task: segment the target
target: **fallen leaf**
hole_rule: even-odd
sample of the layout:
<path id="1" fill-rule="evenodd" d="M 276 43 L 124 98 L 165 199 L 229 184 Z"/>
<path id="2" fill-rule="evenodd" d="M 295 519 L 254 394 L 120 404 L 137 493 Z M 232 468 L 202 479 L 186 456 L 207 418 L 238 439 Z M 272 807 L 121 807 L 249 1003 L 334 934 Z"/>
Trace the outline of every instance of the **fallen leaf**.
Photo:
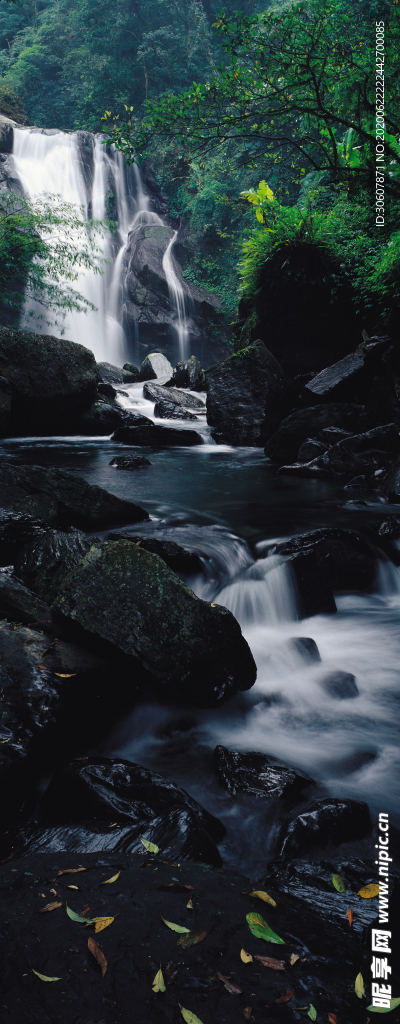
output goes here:
<path id="1" fill-rule="evenodd" d="M 240 953 L 240 957 L 243 963 L 246 963 L 253 962 L 253 958 L 251 954 L 249 954 L 242 948 Z"/>
<path id="2" fill-rule="evenodd" d="M 381 1008 L 375 1007 L 371 1005 L 367 1007 L 368 1011 L 379 1013 L 387 1013 L 398 1007 L 400 1004 L 400 997 L 390 999 L 390 1008 Z"/>
<path id="3" fill-rule="evenodd" d="M 54 672 L 54 675 L 59 678 L 70 678 L 74 676 L 76 676 L 77 673 L 67 673 L 69 674 L 64 673 L 60 673 Z"/>
<path id="4" fill-rule="evenodd" d="M 201 1020 L 193 1013 L 189 1010 L 186 1009 L 179 1004 L 178 1004 L 182 1014 L 183 1018 L 187 1024 L 202 1024 Z"/>
<path id="5" fill-rule="evenodd" d="M 330 1013 L 329 1015 L 328 1013 L 328 1018 L 329 1024 L 338 1024 L 338 1020 L 336 1015 Z"/>
<path id="6" fill-rule="evenodd" d="M 294 992 L 289 990 L 286 990 L 286 993 L 274 1001 L 279 1004 L 285 1003 L 291 1000 L 294 996 Z"/>
<path id="7" fill-rule="evenodd" d="M 155 976 L 153 981 L 152 988 L 155 993 L 161 992 L 165 992 L 166 988 L 161 968 L 161 965 L 159 970 Z"/>
<path id="8" fill-rule="evenodd" d="M 118 871 L 117 874 L 116 874 L 110 878 L 101 882 L 100 884 L 109 884 L 115 882 L 119 877 L 121 873 L 121 871 Z"/>
<path id="9" fill-rule="evenodd" d="M 158 854 L 160 851 L 159 847 L 156 845 L 141 837 L 140 836 L 140 840 L 147 851 L 154 854 Z"/>
<path id="10" fill-rule="evenodd" d="M 102 977 L 104 977 L 107 970 L 107 961 L 105 955 L 92 937 L 88 937 L 88 947 L 90 951 L 95 958 L 101 969 Z"/>
<path id="11" fill-rule="evenodd" d="M 237 995 L 241 994 L 243 990 L 231 983 L 228 978 L 218 972 L 217 973 L 217 977 L 223 982 L 224 986 L 231 994 L 235 994 Z"/>
<path id="12" fill-rule="evenodd" d="M 263 901 L 275 907 L 276 907 L 276 903 L 266 892 L 262 891 L 254 891 L 250 893 L 250 896 L 254 896 L 257 897 Z"/>
<path id="13" fill-rule="evenodd" d="M 178 940 L 177 944 L 183 948 L 187 948 L 200 942 L 207 936 L 208 932 L 203 930 L 197 932 L 191 931 L 187 934 L 183 934 Z"/>
<path id="14" fill-rule="evenodd" d="M 255 913 L 249 913 L 246 917 L 246 919 L 252 934 L 265 940 L 277 944 L 285 944 L 285 942 L 275 933 L 272 930 L 260 915 Z"/>
<path id="15" fill-rule="evenodd" d="M 72 869 L 64 869 L 57 872 L 57 877 L 59 877 L 65 874 L 72 873 L 77 873 L 88 870 L 84 867 L 80 866 L 78 868 Z"/>
<path id="16" fill-rule="evenodd" d="M 342 893 L 345 892 L 345 885 L 343 881 L 343 880 L 339 874 L 335 874 L 333 875 L 332 876 L 332 882 L 334 887 L 337 891 Z"/>
<path id="17" fill-rule="evenodd" d="M 357 976 L 355 983 L 355 992 L 358 997 L 359 998 L 363 998 L 365 995 L 365 991 L 363 978 L 360 972 Z"/>
<path id="18" fill-rule="evenodd" d="M 161 916 L 161 918 L 166 925 L 167 927 L 176 932 L 189 934 L 190 930 L 190 929 L 168 921 Z"/>
<path id="19" fill-rule="evenodd" d="M 290 957 L 290 963 L 292 967 L 299 959 L 299 956 L 293 953 L 292 953 Z"/>
<path id="20" fill-rule="evenodd" d="M 66 904 L 66 912 L 70 919 L 76 922 L 86 924 L 92 924 L 94 920 L 89 920 L 77 914 L 73 911 Z"/>
<path id="21" fill-rule="evenodd" d="M 32 972 L 43 981 L 46 982 L 53 982 L 59 980 L 63 980 L 59 977 L 54 977 L 46 976 L 32 969 Z"/>
<path id="22" fill-rule="evenodd" d="M 274 970 L 285 970 L 285 964 L 282 960 L 277 960 L 273 958 L 256 955 L 255 954 L 254 959 L 258 960 L 263 966 L 270 968 Z"/>
<path id="23" fill-rule="evenodd" d="M 92 919 L 95 924 L 95 934 L 103 930 L 111 925 L 115 919 L 115 917 L 107 916 L 102 917 L 96 917 Z"/>
<path id="24" fill-rule="evenodd" d="M 172 890 L 176 892 L 194 891 L 194 886 L 181 883 L 171 882 L 171 883 L 160 885 L 159 888 L 162 891 L 170 891 Z"/>
<path id="25" fill-rule="evenodd" d="M 79 887 L 71 884 L 72 885 L 68 885 L 67 888 L 70 889 L 74 890 L 79 891 Z"/>
<path id="26" fill-rule="evenodd" d="M 51 902 L 42 907 L 39 912 L 42 913 L 51 911 L 62 906 L 62 902 Z"/>
<path id="27" fill-rule="evenodd" d="M 245 1007 L 243 1011 L 243 1015 L 247 1021 L 251 1019 L 252 1010 L 252 1007 Z"/>
<path id="28" fill-rule="evenodd" d="M 310 1005 L 308 1015 L 311 1020 L 314 1021 L 317 1019 L 317 1012 L 315 1008 L 311 1003 Z"/>
<path id="29" fill-rule="evenodd" d="M 352 924 L 354 919 L 354 918 L 352 909 L 350 909 L 346 912 L 346 916 L 348 917 L 350 928 Z"/>
<path id="30" fill-rule="evenodd" d="M 193 903 L 192 899 L 189 899 L 188 904 L 187 902 L 186 908 L 189 909 L 193 910 Z"/>
<path id="31" fill-rule="evenodd" d="M 371 883 L 361 888 L 361 889 L 358 893 L 359 897 L 371 899 L 379 894 L 379 885 L 375 883 Z"/>
<path id="32" fill-rule="evenodd" d="M 38 668 L 44 671 L 48 671 L 47 670 L 46 666 L 44 666 L 38 663 Z"/>

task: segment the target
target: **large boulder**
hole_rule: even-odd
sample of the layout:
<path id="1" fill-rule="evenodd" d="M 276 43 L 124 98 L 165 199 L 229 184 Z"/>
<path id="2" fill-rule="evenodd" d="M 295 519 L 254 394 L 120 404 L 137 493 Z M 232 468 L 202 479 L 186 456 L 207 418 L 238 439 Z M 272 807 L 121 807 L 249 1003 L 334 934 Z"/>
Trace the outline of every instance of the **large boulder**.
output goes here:
<path id="1" fill-rule="evenodd" d="M 7 431 L 15 434 L 60 432 L 64 433 L 69 430 L 75 417 L 86 410 L 95 398 L 98 373 L 93 353 L 83 346 L 63 339 L 0 327 L 0 375 L 6 379 L 11 389 L 11 416 Z"/>
<path id="2" fill-rule="evenodd" d="M 35 623 L 43 616 L 47 616 L 49 612 L 48 606 L 19 581 L 13 574 L 10 569 L 2 569 L 0 572 L 0 619 L 6 618 L 10 621 L 27 624 L 31 623 Z"/>
<path id="3" fill-rule="evenodd" d="M 124 444 L 136 446 L 146 446 L 154 448 L 159 448 L 181 446 L 188 447 L 202 444 L 203 440 L 200 434 L 194 430 L 188 430 L 158 425 L 151 423 L 151 425 L 139 426 L 126 426 L 118 428 L 112 436 L 112 440 L 124 442 Z"/>
<path id="4" fill-rule="evenodd" d="M 311 403 L 321 402 L 354 401 L 365 404 L 379 416 L 383 415 L 387 419 L 398 419 L 399 415 L 398 389 L 400 368 L 398 351 L 391 345 L 391 339 L 385 336 L 367 339 L 356 350 L 334 364 L 324 369 L 305 385 L 303 393 L 306 400 Z"/>
<path id="5" fill-rule="evenodd" d="M 294 475 L 335 475 L 351 477 L 363 474 L 363 480 L 371 479 L 385 472 L 390 463 L 393 454 L 400 451 L 400 438 L 398 426 L 392 422 L 360 434 L 346 437 L 328 448 L 321 454 L 311 457 L 311 461 L 307 462 L 300 460 L 306 446 L 302 444 L 299 454 L 299 462 L 295 463 L 290 466 L 282 466 L 278 472 Z"/>
<path id="6" fill-rule="evenodd" d="M 178 362 L 173 374 L 173 382 L 177 388 L 189 388 L 193 391 L 204 391 L 206 386 L 206 380 L 204 371 L 199 360 L 193 355 L 187 360 Z"/>
<path id="7" fill-rule="evenodd" d="M 370 543 L 363 537 L 351 531 L 334 528 L 327 528 L 311 532 L 277 544 L 273 550 L 288 559 L 296 585 L 299 616 L 303 618 L 322 613 L 331 613 L 337 611 L 333 591 L 363 591 L 371 588 L 375 581 L 377 564 L 375 551 Z"/>
<path id="8" fill-rule="evenodd" d="M 88 633 L 108 641 L 151 672 L 156 686 L 166 700 L 178 700 L 201 707 L 211 707 L 222 703 L 239 690 L 247 690 L 253 685 L 256 675 L 254 660 L 237 622 L 231 613 L 222 607 L 212 606 L 201 600 L 179 580 L 160 558 L 127 541 L 105 542 L 92 547 L 81 563 L 72 571 L 61 586 L 54 608 L 67 620 L 80 626 Z"/>
<path id="9" fill-rule="evenodd" d="M 160 352 L 152 352 L 146 356 L 141 365 L 138 379 L 141 381 L 146 381 L 155 380 L 159 378 L 164 379 L 169 379 L 173 372 L 172 367 L 167 357 Z"/>
<path id="10" fill-rule="evenodd" d="M 161 401 L 165 401 L 178 406 L 199 412 L 205 412 L 206 410 L 204 402 L 193 394 L 181 391 L 176 388 L 171 388 L 151 382 L 144 384 L 143 391 L 144 397 L 156 402 Z"/>
<path id="11" fill-rule="evenodd" d="M 361 839 L 368 835 L 371 830 L 371 821 L 368 805 L 364 802 L 348 799 L 327 798 L 311 804 L 295 817 L 290 820 L 284 829 L 282 835 L 281 855 L 286 859 L 297 857 L 308 850 L 314 848 L 324 848 L 329 844 L 339 845 L 341 843 Z"/>
<path id="12" fill-rule="evenodd" d="M 154 406 L 154 415 L 156 418 L 167 419 L 192 420 L 196 420 L 199 418 L 195 414 L 189 411 L 189 409 L 171 402 L 162 400 L 158 400 Z"/>
<path id="13" fill-rule="evenodd" d="M 219 443 L 225 443 L 237 446 L 262 446 L 267 438 L 275 430 L 286 411 L 285 377 L 281 368 L 276 360 L 261 341 L 257 340 L 250 346 L 211 367 L 206 371 L 207 389 L 207 421 L 212 427 L 212 436 Z"/>
<path id="14" fill-rule="evenodd" d="M 6 508 L 30 515 L 38 516 L 46 522 L 55 525 L 73 525 L 85 529 L 93 529 L 149 519 L 148 512 L 131 502 L 119 498 L 96 485 L 89 484 L 81 477 L 65 470 L 39 466 L 4 464 L 0 468 L 0 483 L 2 504 Z"/>
<path id="15" fill-rule="evenodd" d="M 214 768 L 217 780 L 222 787 L 232 796 L 244 793 L 254 797 L 272 799 L 280 798 L 297 800 L 307 787 L 314 785 L 313 780 L 305 774 L 294 769 L 278 763 L 263 753 L 254 751 L 246 753 L 230 751 L 222 745 L 218 745 L 215 749 L 214 756 Z"/>
<path id="16" fill-rule="evenodd" d="M 184 548 L 168 537 L 164 538 L 157 536 L 136 535 L 132 533 L 126 534 L 118 532 L 109 535 L 109 540 L 127 540 L 160 557 L 175 573 L 187 576 L 192 576 L 197 575 L 203 571 L 204 565 L 199 555 L 192 551 Z"/>
<path id="17" fill-rule="evenodd" d="M 74 529 L 67 533 L 60 531 L 49 529 L 45 534 L 30 541 L 18 551 L 15 558 L 14 567 L 17 576 L 43 599 L 50 603 L 54 600 L 63 579 L 87 553 L 91 546 L 97 539 Z"/>
<path id="18" fill-rule="evenodd" d="M 332 403 L 295 410 L 281 422 L 276 432 L 268 440 L 265 449 L 265 454 L 273 461 L 281 463 L 294 462 L 297 458 L 300 446 L 309 438 L 320 438 L 326 428 L 338 427 L 353 433 L 359 433 L 361 429 L 367 429 L 372 426 L 371 415 L 364 406 L 351 403 Z M 335 441 L 328 438 L 325 449 Z M 321 437 L 322 442 L 326 439 Z"/>
<path id="19" fill-rule="evenodd" d="M 103 383 L 118 387 L 119 386 L 136 382 L 139 378 L 139 369 L 132 364 L 125 364 L 123 368 L 114 365 L 107 362 L 102 362 L 97 364 L 97 368 L 99 373 L 99 380 Z"/>
<path id="20" fill-rule="evenodd" d="M 74 429 L 77 433 L 81 433 L 87 435 L 109 435 L 121 426 L 136 426 L 150 424 L 152 421 L 147 417 L 140 414 L 136 414 L 129 410 L 125 409 L 116 402 L 99 393 L 96 399 L 85 412 L 78 417 L 74 424 Z"/>

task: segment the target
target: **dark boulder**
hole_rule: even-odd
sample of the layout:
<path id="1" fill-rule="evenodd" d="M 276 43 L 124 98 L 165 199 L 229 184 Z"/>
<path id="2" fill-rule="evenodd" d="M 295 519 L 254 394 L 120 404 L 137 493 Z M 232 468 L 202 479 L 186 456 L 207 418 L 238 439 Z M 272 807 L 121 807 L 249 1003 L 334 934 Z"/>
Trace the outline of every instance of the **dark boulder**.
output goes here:
<path id="1" fill-rule="evenodd" d="M 14 565 L 17 552 L 26 544 L 32 540 L 43 535 L 49 528 L 48 523 L 36 517 L 23 513 L 19 513 L 13 510 L 0 509 L 0 566 L 10 566 Z"/>
<path id="2" fill-rule="evenodd" d="M 391 419 L 399 417 L 399 407 L 397 393 L 397 382 L 399 368 L 396 364 L 396 354 L 393 358 L 389 357 L 391 352 L 390 337 L 376 337 L 364 342 L 353 352 L 346 356 L 338 362 L 324 369 L 305 385 L 303 393 L 305 401 L 319 402 L 354 401 L 367 404 L 375 413 Z"/>
<path id="3" fill-rule="evenodd" d="M 317 614 L 334 612 L 336 608 L 333 591 L 362 591 L 373 587 L 376 575 L 376 554 L 371 544 L 364 538 L 354 532 L 335 528 L 314 531 L 277 544 L 273 550 L 289 560 L 296 584 L 300 617 L 306 617 Z"/>
<path id="4" fill-rule="evenodd" d="M 250 346 L 211 367 L 206 371 L 207 389 L 207 421 L 212 427 L 212 437 L 219 443 L 224 443 L 236 446 L 262 446 L 268 436 L 272 434 L 287 411 L 286 386 L 283 372 L 277 361 L 261 341 L 257 340 Z"/>
<path id="5" fill-rule="evenodd" d="M 4 378 L 0 376 L 0 436 L 2 437 L 7 436 L 9 424 L 11 419 L 11 388 L 8 381 Z"/>
<path id="6" fill-rule="evenodd" d="M 0 375 L 7 379 L 11 390 L 11 415 L 8 430 L 17 435 L 25 433 L 41 434 L 70 431 L 73 419 L 88 408 L 95 398 L 98 379 L 98 371 L 93 353 L 83 346 L 63 339 L 0 327 Z"/>
<path id="7" fill-rule="evenodd" d="M 200 434 L 194 430 L 187 430 L 151 424 L 151 426 L 123 427 L 119 428 L 112 436 L 112 440 L 123 442 L 124 444 L 136 446 L 145 446 L 155 448 L 159 448 L 180 446 L 187 447 L 202 444 L 203 440 Z"/>
<path id="8" fill-rule="evenodd" d="M 172 380 L 174 385 L 179 388 L 189 388 L 193 391 L 204 391 L 206 386 L 206 379 L 205 374 L 198 359 L 193 354 L 188 360 L 179 362 L 174 370 Z"/>
<path id="9" fill-rule="evenodd" d="M 44 616 L 47 616 L 49 612 L 47 605 L 34 594 L 15 577 L 10 570 L 0 570 L 0 619 L 7 618 L 9 621 L 27 624 L 35 622 Z"/>
<path id="10" fill-rule="evenodd" d="M 341 441 L 352 436 L 356 431 L 348 431 L 339 427 L 331 426 L 322 429 L 318 435 L 320 442 L 324 443 L 326 448 L 336 444 Z"/>
<path id="11" fill-rule="evenodd" d="M 139 373 L 139 381 L 148 381 L 160 378 L 169 380 L 173 374 L 173 369 L 167 357 L 160 352 L 152 352 L 146 356 L 141 365 Z"/>
<path id="12" fill-rule="evenodd" d="M 143 456 L 118 456 L 110 461 L 109 465 L 121 470 L 126 470 L 130 471 L 146 467 L 151 465 L 151 462 Z"/>
<path id="13" fill-rule="evenodd" d="M 100 382 L 97 387 L 97 393 L 110 399 L 115 399 L 117 396 L 117 392 L 115 388 L 109 383 Z"/>
<path id="14" fill-rule="evenodd" d="M 313 803 L 289 822 L 283 830 L 283 840 L 280 853 L 286 859 L 297 857 L 307 850 L 317 847 L 325 847 L 331 843 L 335 845 L 360 839 L 368 835 L 371 829 L 371 821 L 368 806 L 365 802 L 348 799 L 327 798 Z"/>
<path id="15" fill-rule="evenodd" d="M 280 798 L 297 800 L 307 787 L 314 785 L 313 780 L 304 773 L 276 762 L 265 754 L 257 752 L 240 753 L 236 751 L 231 751 L 219 744 L 214 750 L 214 768 L 218 783 L 233 796 L 245 793 L 254 797 L 272 799 Z"/>
<path id="16" fill-rule="evenodd" d="M 188 409 L 174 403 L 167 401 L 162 401 L 160 400 L 155 403 L 154 410 L 154 416 L 163 419 L 173 419 L 196 420 L 199 418 Z"/>
<path id="17" fill-rule="evenodd" d="M 326 450 L 327 445 L 313 438 L 307 438 L 300 447 L 298 454 L 298 461 L 302 463 L 309 462 L 322 455 L 323 455 Z"/>
<path id="18" fill-rule="evenodd" d="M 128 541 L 105 542 L 92 548 L 80 564 L 68 576 L 61 587 L 54 607 L 67 621 L 77 624 L 90 634 L 102 638 L 132 658 L 132 666 L 141 664 L 150 672 L 159 691 L 170 700 L 180 700 L 202 708 L 216 706 L 243 689 L 247 690 L 253 685 L 256 675 L 254 660 L 237 622 L 229 611 L 219 606 L 213 607 L 196 597 L 157 556 Z"/>
<path id="19" fill-rule="evenodd" d="M 139 380 L 140 372 L 139 368 L 133 364 L 128 362 L 123 365 L 123 369 L 125 372 L 125 374 L 130 376 L 131 380 L 129 382 L 127 376 L 125 376 L 124 383 L 131 383 L 135 382 Z"/>
<path id="20" fill-rule="evenodd" d="M 97 538 L 73 529 L 68 533 L 50 529 L 44 535 L 35 538 L 21 548 L 16 555 L 14 566 L 16 575 L 42 598 L 50 604 L 55 598 L 62 581 L 84 556 L 89 550 L 92 544 L 97 542 Z"/>
<path id="21" fill-rule="evenodd" d="M 300 654 L 301 658 L 304 663 L 309 664 L 321 662 L 321 658 L 317 644 L 312 638 L 306 637 L 292 637 L 287 642 L 287 646 Z"/>
<path id="22" fill-rule="evenodd" d="M 120 532 L 109 535 L 109 540 L 128 540 L 148 551 L 160 557 L 175 573 L 190 576 L 197 575 L 203 571 L 204 565 L 199 555 L 192 551 L 186 550 L 180 545 L 168 538 L 151 537 L 121 533 Z"/>
<path id="23" fill-rule="evenodd" d="M 382 490 L 386 497 L 388 498 L 389 502 L 400 503 L 400 456 L 398 456 L 392 463 L 384 476 L 382 480 Z"/>
<path id="24" fill-rule="evenodd" d="M 191 393 L 181 391 L 176 388 L 171 388 L 152 382 L 144 383 L 143 391 L 144 397 L 156 401 L 165 401 L 176 405 L 180 407 L 189 409 L 198 412 L 205 412 L 205 404 L 201 399 Z"/>
<path id="25" fill-rule="evenodd" d="M 97 367 L 99 374 L 99 378 L 102 383 L 117 387 L 121 385 L 137 382 L 139 376 L 139 370 L 132 364 L 127 364 L 122 368 L 106 362 L 97 363 Z"/>
<path id="26" fill-rule="evenodd" d="M 273 461 L 281 463 L 292 462 L 296 460 L 300 445 L 309 437 L 319 437 L 325 427 L 338 427 L 351 431 L 359 433 L 361 429 L 368 429 L 371 425 L 371 415 L 367 410 L 365 406 L 352 403 L 330 403 L 325 405 L 315 406 L 294 411 L 282 421 L 277 431 L 268 441 L 265 448 L 265 454 Z"/>
<path id="27" fill-rule="evenodd" d="M 319 465 L 324 469 L 340 475 L 349 474 L 366 469 L 370 472 L 388 464 L 392 455 L 400 451 L 400 438 L 398 426 L 392 422 L 366 432 L 345 438 L 329 448 L 319 460 Z"/>
<path id="28" fill-rule="evenodd" d="M 3 464 L 0 468 L 0 484 L 3 506 L 19 513 L 36 516 L 53 525 L 75 525 L 82 528 L 93 529 L 148 519 L 148 513 L 139 506 L 117 497 L 96 485 L 89 484 L 81 477 L 65 470 L 39 466 Z"/>
<path id="29" fill-rule="evenodd" d="M 117 403 L 99 395 L 96 399 L 86 411 L 74 422 L 74 428 L 76 432 L 88 435 L 108 435 L 120 427 L 125 426 L 139 426 L 153 423 L 150 419 L 143 415 L 134 413 L 130 410 L 125 409 Z"/>
<path id="30" fill-rule="evenodd" d="M 320 681 L 320 685 L 325 689 L 327 693 L 334 698 L 340 700 L 358 697 L 359 693 L 354 674 L 342 671 L 336 672 L 331 672 Z"/>

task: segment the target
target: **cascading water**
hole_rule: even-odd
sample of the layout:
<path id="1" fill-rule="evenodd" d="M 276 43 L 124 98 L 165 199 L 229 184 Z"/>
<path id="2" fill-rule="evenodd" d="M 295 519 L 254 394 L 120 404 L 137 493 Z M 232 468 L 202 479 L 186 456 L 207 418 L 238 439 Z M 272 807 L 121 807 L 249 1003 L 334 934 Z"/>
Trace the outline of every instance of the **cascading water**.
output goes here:
<path id="1" fill-rule="evenodd" d="M 107 232 L 101 242 L 105 263 L 103 275 L 91 270 L 81 270 L 74 288 L 92 305 L 87 312 L 70 311 L 62 325 L 53 321 L 27 296 L 22 324 L 43 333 L 63 334 L 93 350 L 98 361 L 105 360 L 121 365 L 129 356 L 129 348 L 123 326 L 124 291 L 123 268 L 125 248 L 135 229 L 144 224 L 164 224 L 161 218 L 150 210 L 150 200 L 144 191 L 139 168 L 134 164 L 131 172 L 127 174 L 121 153 L 106 150 L 100 135 L 93 137 L 93 151 L 92 186 L 88 185 L 83 172 L 78 135 L 59 132 L 45 133 L 37 129 L 15 129 L 13 154 L 16 172 L 25 193 L 33 199 L 45 194 L 56 203 L 58 197 L 99 221 L 110 219 L 107 209 L 107 194 L 111 183 L 116 205 L 117 233 Z M 188 332 L 186 327 L 184 293 L 172 262 L 171 250 L 177 236 L 176 231 L 165 252 L 163 266 L 172 303 L 176 311 L 176 330 L 178 337 L 180 358 L 187 358 Z M 80 239 L 77 231 L 75 237 L 78 249 Z"/>

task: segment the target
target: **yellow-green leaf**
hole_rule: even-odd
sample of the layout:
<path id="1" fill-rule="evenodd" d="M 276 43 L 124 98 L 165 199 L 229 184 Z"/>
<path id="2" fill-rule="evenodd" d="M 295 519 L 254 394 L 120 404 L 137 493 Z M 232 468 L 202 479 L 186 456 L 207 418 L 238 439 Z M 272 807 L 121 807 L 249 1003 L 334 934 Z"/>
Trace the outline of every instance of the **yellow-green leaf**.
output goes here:
<path id="1" fill-rule="evenodd" d="M 118 871 L 117 874 L 116 874 L 110 878 L 101 882 L 101 884 L 109 884 L 115 882 L 119 877 L 121 873 L 121 871 Z"/>
<path id="2" fill-rule="evenodd" d="M 179 1007 L 181 1011 L 182 1016 L 186 1023 L 187 1024 L 202 1024 L 202 1021 L 191 1011 L 186 1009 L 179 1004 Z"/>
<path id="3" fill-rule="evenodd" d="M 390 1007 L 375 1007 L 372 1005 L 368 1006 L 367 1009 L 369 1011 L 379 1013 L 388 1013 L 399 1006 L 400 1006 L 400 997 L 390 999 Z"/>
<path id="4" fill-rule="evenodd" d="M 262 900 L 263 901 L 275 907 L 276 907 L 276 903 L 265 891 L 261 891 L 257 890 L 250 893 L 250 896 L 255 896 Z"/>
<path id="5" fill-rule="evenodd" d="M 251 954 L 249 954 L 242 948 L 240 953 L 240 957 L 243 963 L 246 963 L 253 962 L 253 958 Z"/>
<path id="6" fill-rule="evenodd" d="M 54 977 L 46 976 L 32 969 L 32 972 L 43 981 L 46 982 L 53 982 L 59 980 L 63 980 L 59 977 Z"/>
<path id="7" fill-rule="evenodd" d="M 314 1021 L 317 1019 L 317 1012 L 315 1008 L 311 1003 L 310 1005 L 308 1015 L 311 1020 Z"/>
<path id="8" fill-rule="evenodd" d="M 204 930 L 199 932 L 190 931 L 186 934 L 181 935 L 179 939 L 177 944 L 184 948 L 186 948 L 196 944 L 203 940 L 207 936 L 208 932 Z"/>
<path id="9" fill-rule="evenodd" d="M 80 923 L 86 924 L 90 924 L 94 923 L 92 919 L 88 919 L 81 916 L 77 914 L 66 905 L 66 911 L 69 918 L 74 921 Z"/>
<path id="10" fill-rule="evenodd" d="M 147 840 L 140 836 L 140 840 L 144 846 L 147 851 L 154 854 L 158 854 L 160 852 L 160 848 L 156 845 Z"/>
<path id="11" fill-rule="evenodd" d="M 292 967 L 299 959 L 299 956 L 293 953 L 292 953 L 290 957 L 290 963 Z"/>
<path id="12" fill-rule="evenodd" d="M 338 892 L 345 892 L 345 885 L 343 881 L 343 880 L 339 874 L 336 874 L 332 875 L 332 881 L 333 885 Z"/>
<path id="13" fill-rule="evenodd" d="M 371 883 L 361 888 L 361 889 L 357 894 L 363 898 L 373 898 L 379 894 L 379 884 Z"/>
<path id="14" fill-rule="evenodd" d="M 249 913 L 246 917 L 246 919 L 252 934 L 269 942 L 277 944 L 285 944 L 285 941 L 280 938 L 269 926 L 259 914 L 253 913 Z"/>
<path id="15" fill-rule="evenodd" d="M 185 933 L 189 934 L 190 930 L 190 929 L 164 919 L 161 914 L 161 917 L 166 926 L 172 930 L 179 933 Z"/>
<path id="16" fill-rule="evenodd" d="M 165 992 L 166 988 L 163 977 L 161 966 L 159 970 L 155 976 L 153 981 L 152 988 L 155 993 L 161 992 Z"/>
<path id="17" fill-rule="evenodd" d="M 363 978 L 360 972 L 357 976 L 355 983 L 355 992 L 357 996 L 361 999 L 365 996 L 365 991 Z"/>

